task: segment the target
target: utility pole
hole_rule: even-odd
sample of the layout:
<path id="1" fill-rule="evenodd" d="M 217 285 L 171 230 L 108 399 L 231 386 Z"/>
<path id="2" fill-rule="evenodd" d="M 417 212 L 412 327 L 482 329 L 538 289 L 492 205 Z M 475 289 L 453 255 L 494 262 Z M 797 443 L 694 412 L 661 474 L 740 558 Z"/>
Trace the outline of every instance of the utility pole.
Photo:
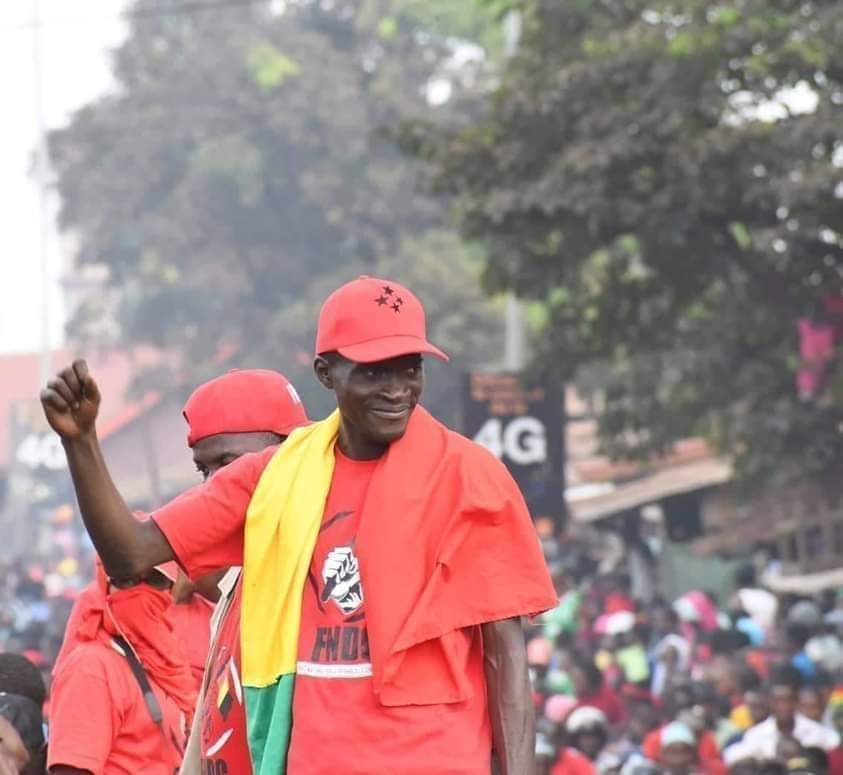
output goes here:
<path id="1" fill-rule="evenodd" d="M 45 385 L 52 375 L 52 365 L 50 336 L 49 281 L 49 241 L 48 154 L 44 111 L 40 0 L 32 0 L 32 43 L 33 87 L 36 131 L 37 135 L 36 140 L 35 177 L 38 188 L 39 208 L 38 240 L 40 275 L 40 325 L 41 329 L 40 376 L 41 388 Z"/>
<path id="2" fill-rule="evenodd" d="M 521 304 L 514 292 L 509 292 L 506 297 L 505 320 L 505 334 L 504 367 L 507 372 L 517 373 L 522 370 L 525 360 L 525 342 L 524 323 Z M 508 60 L 516 53 L 521 35 L 522 23 L 521 13 L 515 9 L 507 13 L 503 20 L 504 48 L 504 55 Z"/>

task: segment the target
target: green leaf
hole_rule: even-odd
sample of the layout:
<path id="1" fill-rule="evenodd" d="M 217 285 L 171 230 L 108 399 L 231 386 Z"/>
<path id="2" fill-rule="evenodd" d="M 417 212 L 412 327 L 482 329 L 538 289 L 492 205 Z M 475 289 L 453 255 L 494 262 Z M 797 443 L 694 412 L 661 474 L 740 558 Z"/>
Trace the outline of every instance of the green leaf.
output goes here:
<path id="1" fill-rule="evenodd" d="M 738 246 L 745 251 L 752 247 L 752 238 L 750 232 L 744 224 L 739 222 L 731 222 L 729 225 L 729 230 Z"/>
<path id="2" fill-rule="evenodd" d="M 247 65 L 257 85 L 264 91 L 271 91 L 283 84 L 285 80 L 299 75 L 301 70 L 298 64 L 271 44 L 264 42 L 252 46 L 247 53 Z"/>
<path id="3" fill-rule="evenodd" d="M 387 16 L 380 20 L 377 27 L 377 32 L 380 38 L 386 42 L 391 42 L 397 37 L 399 27 L 397 19 L 393 16 Z"/>

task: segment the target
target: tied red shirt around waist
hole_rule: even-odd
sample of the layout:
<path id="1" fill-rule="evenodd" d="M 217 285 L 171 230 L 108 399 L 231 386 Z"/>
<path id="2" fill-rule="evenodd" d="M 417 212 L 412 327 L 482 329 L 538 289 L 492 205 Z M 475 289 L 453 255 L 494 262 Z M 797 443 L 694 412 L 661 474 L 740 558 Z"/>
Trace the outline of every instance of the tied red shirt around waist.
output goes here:
<path id="1" fill-rule="evenodd" d="M 445 705 L 383 707 L 373 693 L 366 623 L 365 588 L 359 572 L 359 559 L 367 550 L 357 542 L 358 527 L 365 515 L 360 511 L 377 461 L 352 461 L 337 450 L 335 470 L 304 593 L 293 713 L 294 721 L 288 763 L 289 775 L 335 775 L 421 774 L 488 775 L 490 763 L 491 735 L 487 714 L 480 631 L 476 626 L 462 633 L 472 647 L 467 673 L 474 690 L 471 700 Z M 232 463 L 224 480 L 212 478 L 203 489 L 190 491 L 154 516 L 182 565 L 193 578 L 221 567 L 242 564 L 244 517 L 259 478 L 276 449 L 272 448 Z M 400 583 L 400 579 L 383 579 L 379 583 Z"/>

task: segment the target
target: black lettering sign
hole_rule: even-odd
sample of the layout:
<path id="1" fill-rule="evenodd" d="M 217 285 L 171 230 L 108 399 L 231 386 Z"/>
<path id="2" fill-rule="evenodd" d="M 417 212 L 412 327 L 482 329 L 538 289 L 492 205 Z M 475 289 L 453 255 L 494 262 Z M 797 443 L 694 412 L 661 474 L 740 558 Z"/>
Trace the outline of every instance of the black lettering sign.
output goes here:
<path id="1" fill-rule="evenodd" d="M 343 628 L 341 657 L 343 661 L 350 662 L 358 660 L 359 642 L 359 627 L 347 626 Z"/>

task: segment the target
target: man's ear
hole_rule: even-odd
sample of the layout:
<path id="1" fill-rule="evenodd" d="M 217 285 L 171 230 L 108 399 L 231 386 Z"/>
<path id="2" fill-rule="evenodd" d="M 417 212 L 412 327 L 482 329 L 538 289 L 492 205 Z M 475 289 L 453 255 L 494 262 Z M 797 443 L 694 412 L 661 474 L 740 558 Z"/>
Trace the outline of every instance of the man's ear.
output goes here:
<path id="1" fill-rule="evenodd" d="M 314 372 L 319 382 L 328 390 L 333 390 L 334 386 L 333 375 L 332 377 L 331 366 L 327 359 L 321 356 L 317 356 L 314 360 Z"/>

